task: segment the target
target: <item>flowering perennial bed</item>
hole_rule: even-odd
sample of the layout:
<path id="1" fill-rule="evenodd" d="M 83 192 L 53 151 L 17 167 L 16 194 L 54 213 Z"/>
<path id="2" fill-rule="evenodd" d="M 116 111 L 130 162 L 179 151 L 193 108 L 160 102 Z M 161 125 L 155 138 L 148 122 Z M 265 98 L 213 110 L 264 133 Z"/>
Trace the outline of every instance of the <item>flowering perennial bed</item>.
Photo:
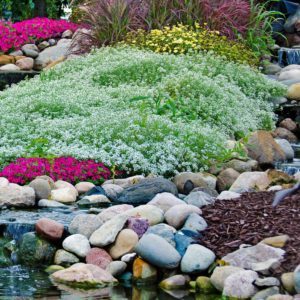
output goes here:
<path id="1" fill-rule="evenodd" d="M 101 163 L 98 163 L 92 160 L 81 161 L 70 157 L 62 157 L 51 159 L 39 158 L 20 158 L 5 167 L 0 173 L 0 177 L 6 177 L 9 181 L 9 182 L 23 185 L 33 180 L 38 176 L 46 175 L 50 176 L 54 180 L 63 180 L 72 183 L 83 181 L 101 182 L 110 178 L 111 174 L 110 170 Z"/>
<path id="2" fill-rule="evenodd" d="M 183 55 L 177 56 L 150 52 L 129 48 L 114 48 L 106 47 L 88 56 L 68 61 L 30 80 L 21 83 L 0 93 L 0 164 L 4 165 L 16 158 L 27 156 L 36 150 L 30 148 L 34 140 L 43 139 L 48 142 L 40 156 L 70 156 L 82 159 L 93 159 L 109 166 L 117 165 L 119 169 L 130 172 L 151 173 L 166 175 L 183 170 L 199 171 L 208 168 L 213 162 L 227 160 L 229 154 L 225 147 L 226 140 L 234 136 L 241 137 L 258 128 L 272 128 L 274 116 L 272 104 L 268 101 L 271 97 L 284 94 L 285 88 L 276 82 L 269 80 L 258 72 L 246 66 L 238 65 L 211 54 Z"/>
<path id="3" fill-rule="evenodd" d="M 43 40 L 53 38 L 59 37 L 63 32 L 69 29 L 74 32 L 78 27 L 78 25 L 64 20 L 54 20 L 46 18 L 35 18 L 33 19 L 27 20 L 19 22 L 13 24 L 9 22 L 0 21 L 0 52 L 6 52 L 19 49 L 23 45 L 27 43 L 32 43 Z"/>

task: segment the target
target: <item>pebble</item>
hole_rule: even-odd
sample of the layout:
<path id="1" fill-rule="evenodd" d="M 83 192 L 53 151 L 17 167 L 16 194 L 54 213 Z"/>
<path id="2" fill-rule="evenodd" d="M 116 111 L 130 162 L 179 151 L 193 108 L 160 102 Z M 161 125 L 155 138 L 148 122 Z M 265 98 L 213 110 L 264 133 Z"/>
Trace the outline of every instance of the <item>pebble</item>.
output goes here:
<path id="1" fill-rule="evenodd" d="M 209 249 L 201 245 L 195 244 L 189 246 L 188 247 L 182 259 L 181 264 L 181 271 L 184 273 L 199 273 L 199 272 L 207 270 L 209 267 L 214 261 L 216 257 L 214 253 Z"/>
<path id="2" fill-rule="evenodd" d="M 201 214 L 201 210 L 197 207 L 193 205 L 175 205 L 166 212 L 165 215 L 166 222 L 173 227 L 177 229 L 181 227 L 184 223 L 190 214 L 194 213 Z"/>
<path id="3" fill-rule="evenodd" d="M 88 239 L 83 235 L 79 234 L 75 234 L 68 237 L 64 240 L 62 245 L 65 250 L 73 253 L 80 257 L 84 258 L 90 250 L 91 249 L 90 246 Z"/>
<path id="4" fill-rule="evenodd" d="M 144 259 L 153 265 L 157 267 L 169 269 L 174 269 L 179 265 L 181 258 L 180 254 L 176 251 L 174 247 L 169 244 L 165 239 L 157 235 L 153 234 L 145 234 L 140 240 L 135 248 L 135 252 Z"/>

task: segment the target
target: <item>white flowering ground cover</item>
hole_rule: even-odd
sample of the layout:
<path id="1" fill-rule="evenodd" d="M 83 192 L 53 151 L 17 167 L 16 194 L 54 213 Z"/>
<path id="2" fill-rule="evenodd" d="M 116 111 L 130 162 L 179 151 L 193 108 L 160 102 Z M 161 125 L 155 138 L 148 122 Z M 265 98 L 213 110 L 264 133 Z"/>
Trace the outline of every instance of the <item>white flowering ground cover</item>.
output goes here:
<path id="1" fill-rule="evenodd" d="M 34 79 L 23 82 L 0 93 L 0 160 L 2 165 L 17 157 L 29 156 L 38 150 L 44 155 L 69 155 L 79 158 L 92 158 L 131 172 L 169 174 L 182 170 L 199 170 L 207 168 L 212 161 L 224 159 L 228 154 L 224 147 L 226 139 L 234 136 L 239 137 L 247 135 L 252 130 L 272 127 L 274 119 L 270 97 L 284 94 L 284 87 L 248 67 L 227 62 L 210 54 L 201 54 L 194 56 L 176 56 L 142 51 L 129 48 L 104 48 L 88 56 L 68 61 Z M 45 143 L 41 146 L 35 143 L 41 140 Z"/>

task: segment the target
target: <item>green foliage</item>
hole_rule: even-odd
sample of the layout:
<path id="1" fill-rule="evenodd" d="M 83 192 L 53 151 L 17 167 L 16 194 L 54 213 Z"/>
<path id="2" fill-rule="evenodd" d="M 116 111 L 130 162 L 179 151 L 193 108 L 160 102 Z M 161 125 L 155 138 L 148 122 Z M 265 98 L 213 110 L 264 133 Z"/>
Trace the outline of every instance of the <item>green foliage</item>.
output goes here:
<path id="1" fill-rule="evenodd" d="M 133 173 L 149 173 L 165 175 L 172 175 L 178 171 L 196 171 L 208 169 L 210 165 L 229 159 L 234 151 L 239 153 L 241 149 L 227 150 L 226 140 L 235 136 L 245 136 L 251 131 L 265 128 L 267 118 L 274 127 L 273 105 L 267 100 L 271 97 L 285 94 L 285 87 L 276 82 L 269 80 L 257 71 L 245 65 L 236 64 L 209 52 L 190 55 L 181 55 L 163 54 L 126 47 L 111 48 L 105 47 L 85 57 L 67 61 L 50 71 L 44 72 L 42 76 L 21 83 L 0 93 L 0 159 L 2 163 L 31 152 L 37 155 L 73 156 L 82 159 L 91 158 Z"/>
<path id="2" fill-rule="evenodd" d="M 212 51 L 216 54 L 225 57 L 229 60 L 241 63 L 247 63 L 250 65 L 258 65 L 258 60 L 255 54 L 248 48 L 241 43 L 229 40 L 227 37 L 223 36 L 217 31 L 212 31 L 204 27 L 200 27 L 199 25 L 189 26 L 180 24 L 172 27 L 167 26 L 160 30 L 151 30 L 149 33 L 143 30 L 139 30 L 135 33 L 129 33 L 125 41 L 127 44 L 136 46 L 143 49 L 149 49 L 156 52 L 163 52 L 177 54 L 195 53 L 203 51 Z"/>

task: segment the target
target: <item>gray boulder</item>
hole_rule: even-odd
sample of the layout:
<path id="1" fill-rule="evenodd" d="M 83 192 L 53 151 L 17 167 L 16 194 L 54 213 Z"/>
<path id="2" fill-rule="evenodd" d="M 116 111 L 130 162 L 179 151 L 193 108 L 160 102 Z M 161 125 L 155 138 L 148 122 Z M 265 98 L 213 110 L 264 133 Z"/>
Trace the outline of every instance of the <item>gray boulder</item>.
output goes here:
<path id="1" fill-rule="evenodd" d="M 188 196 L 184 198 L 184 200 L 187 204 L 196 206 L 196 207 L 200 208 L 204 206 L 209 205 L 214 203 L 214 198 L 208 194 L 205 193 L 201 191 L 197 191 L 195 192 L 191 192 Z"/>
<path id="2" fill-rule="evenodd" d="M 145 179 L 141 181 L 141 182 L 130 187 L 125 188 L 123 192 L 118 196 L 117 202 L 121 203 L 130 204 L 146 204 L 154 198 L 158 193 L 162 193 L 167 192 L 177 196 L 178 192 L 176 186 L 170 181 L 166 179 L 162 178 L 151 178 L 149 179 Z"/>
<path id="3" fill-rule="evenodd" d="M 51 188 L 49 183 L 47 180 L 39 179 L 35 179 L 29 183 L 29 186 L 33 188 L 35 192 L 36 198 L 38 200 L 44 199 L 48 199 L 50 197 L 51 193 Z"/>
<path id="4" fill-rule="evenodd" d="M 0 189 L 0 207 L 2 206 L 15 207 L 27 207 L 34 206 L 35 204 L 35 193 L 33 188 L 26 186 L 20 186 L 12 183 L 2 187 Z"/>
<path id="5" fill-rule="evenodd" d="M 77 215 L 72 221 L 69 226 L 69 232 L 72 234 L 81 234 L 88 238 L 92 235 L 92 233 L 98 229 L 103 223 L 100 218 L 96 215 L 84 214 L 80 214 L 82 215 Z"/>

